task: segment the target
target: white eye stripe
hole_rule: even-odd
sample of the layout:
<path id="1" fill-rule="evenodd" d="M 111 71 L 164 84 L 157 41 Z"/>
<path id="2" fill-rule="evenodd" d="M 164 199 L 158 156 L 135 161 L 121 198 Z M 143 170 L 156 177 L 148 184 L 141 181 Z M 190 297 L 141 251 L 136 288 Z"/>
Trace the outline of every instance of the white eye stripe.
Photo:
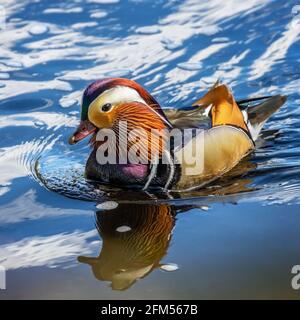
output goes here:
<path id="1" fill-rule="evenodd" d="M 123 102 L 129 102 L 133 101 L 140 102 L 146 104 L 145 100 L 141 97 L 137 91 L 131 88 L 124 86 L 117 86 L 115 87 L 107 90 L 102 93 L 97 99 L 101 99 L 104 103 L 110 103 L 113 105 Z"/>
<path id="2" fill-rule="evenodd" d="M 119 103 L 128 102 L 139 102 L 144 104 L 149 107 L 149 110 L 157 115 L 164 122 L 169 126 L 171 126 L 169 122 L 160 114 L 154 109 L 148 105 L 146 101 L 142 98 L 136 90 L 125 86 L 116 86 L 116 87 L 109 89 L 105 91 L 100 95 L 98 97 L 96 100 L 101 99 L 102 103 L 110 103 L 113 105 L 115 105 Z"/>

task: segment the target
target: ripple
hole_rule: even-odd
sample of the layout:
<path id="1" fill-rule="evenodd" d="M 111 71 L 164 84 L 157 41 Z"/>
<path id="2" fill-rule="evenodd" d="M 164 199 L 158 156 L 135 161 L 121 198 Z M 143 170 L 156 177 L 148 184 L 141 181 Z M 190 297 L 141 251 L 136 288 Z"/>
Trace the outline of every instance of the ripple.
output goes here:
<path id="1" fill-rule="evenodd" d="M 97 22 L 85 22 L 81 23 L 76 23 L 72 25 L 72 28 L 76 29 L 80 29 L 89 28 L 95 27 L 97 26 Z"/>
<path id="2" fill-rule="evenodd" d="M 76 7 L 72 8 L 49 8 L 44 10 L 43 13 L 46 14 L 61 14 L 76 13 L 80 13 L 84 10 L 80 7 Z"/>
<path id="3" fill-rule="evenodd" d="M 107 12 L 103 11 L 96 11 L 92 13 L 91 13 L 90 17 L 93 18 L 94 18 L 98 19 L 103 18 L 107 16 Z"/>
<path id="4" fill-rule="evenodd" d="M 169 39 L 164 39 L 161 41 L 165 48 L 169 50 L 175 50 L 179 48 L 183 45 L 183 42 L 179 41 L 173 41 Z"/>
<path id="5" fill-rule="evenodd" d="M 284 58 L 288 51 L 289 47 L 299 40 L 300 31 L 300 27 L 295 29 L 292 21 L 286 26 L 286 30 L 283 32 L 281 37 L 272 43 L 262 55 L 256 60 L 254 62 L 251 68 L 252 69 L 250 75 L 251 75 L 250 80 L 254 80 L 261 77 L 272 69 L 276 63 L 278 63 Z"/>
<path id="6" fill-rule="evenodd" d="M 0 92 L 0 96 L 5 97 L 6 99 L 20 95 L 30 93 L 36 92 L 38 90 L 53 90 L 66 91 L 70 91 L 72 90 L 72 86 L 68 83 L 64 81 L 57 80 L 43 81 L 42 82 L 38 81 L 22 81 L 10 80 L 5 83 L 6 85 Z"/>
<path id="7" fill-rule="evenodd" d="M 22 68 L 23 66 L 23 64 L 21 62 L 12 60 L 2 60 L 1 63 L 2 64 L 5 66 L 9 67 L 18 68 Z"/>
<path id="8" fill-rule="evenodd" d="M 68 97 L 65 97 L 61 98 L 59 102 L 62 107 L 64 108 L 68 108 L 78 103 L 78 100 L 76 99 L 71 99 L 71 98 L 67 96 Z"/>
<path id="9" fill-rule="evenodd" d="M 11 184 L 14 179 L 22 177 L 31 176 L 33 173 L 33 167 L 37 158 L 38 158 L 43 151 L 51 149 L 55 143 L 55 140 L 51 140 L 51 136 L 47 138 L 42 140 L 35 140 L 11 147 L 2 148 L 0 154 L 0 186 L 7 186 Z"/>
<path id="10" fill-rule="evenodd" d="M 46 237 L 35 236 L 23 239 L 17 242 L 0 245 L 0 263 L 8 270 L 13 270 L 23 268 L 43 266 L 56 267 L 59 265 L 70 265 L 77 256 L 83 252 L 92 253 L 95 248 L 99 246 L 99 241 L 95 242 L 89 242 L 88 239 L 95 237 L 97 234 L 96 230 L 92 230 L 87 232 L 77 231 L 70 233 L 64 233 L 53 235 Z"/>
<path id="11" fill-rule="evenodd" d="M 173 264 L 169 263 L 170 264 L 164 264 L 160 266 L 160 269 L 164 271 L 171 272 L 178 270 L 179 268 L 177 264 Z"/>
<path id="12" fill-rule="evenodd" d="M 120 233 L 125 233 L 131 231 L 132 229 L 131 227 L 124 225 L 118 227 L 117 226 L 116 231 Z"/>
<path id="13" fill-rule="evenodd" d="M 120 0 L 86 0 L 91 3 L 104 4 L 115 4 L 119 3 Z"/>
<path id="14" fill-rule="evenodd" d="M 203 64 L 200 62 L 198 63 L 179 63 L 177 66 L 181 69 L 189 71 L 200 70 L 203 68 Z"/>
<path id="15" fill-rule="evenodd" d="M 112 210 L 118 207 L 118 203 L 114 201 L 107 201 L 102 203 L 101 203 L 96 206 L 97 209 L 100 210 Z"/>
<path id="16" fill-rule="evenodd" d="M 23 126 L 36 127 L 36 126 L 40 127 L 43 126 L 43 130 L 50 130 L 55 131 L 63 127 L 72 127 L 77 126 L 78 122 L 77 118 L 73 117 L 63 114 L 54 113 L 38 112 L 32 112 L 29 114 L 25 114 L 27 113 L 22 114 L 10 115 L 5 118 L 0 120 L 0 128 L 10 127 L 12 126 L 16 127 Z M 50 132 L 48 131 L 48 135 Z"/>
<path id="17" fill-rule="evenodd" d="M 141 27 L 136 29 L 136 32 L 140 34 L 143 34 L 148 35 L 160 33 L 160 28 L 157 26 L 144 26 L 146 27 Z"/>
<path id="18" fill-rule="evenodd" d="M 53 105 L 53 101 L 49 99 L 43 98 L 39 99 L 7 99 L 3 101 L 0 102 L 0 109 L 4 112 L 7 110 L 20 112 L 19 111 L 25 112 L 23 111 L 33 111 L 42 110 L 50 107 Z"/>
<path id="19" fill-rule="evenodd" d="M 50 190 L 71 198 L 79 199 L 89 201 L 103 200 L 105 192 L 96 188 L 93 184 L 88 183 L 84 177 L 84 166 L 74 159 L 68 159 L 68 163 L 65 158 L 52 155 L 48 158 L 42 157 L 36 161 L 34 168 L 34 175 L 39 182 L 45 187 Z"/>
<path id="20" fill-rule="evenodd" d="M 48 32 L 49 29 L 47 25 L 39 24 L 35 24 L 37 25 L 32 25 L 29 30 L 29 33 L 32 35 L 40 35 Z"/>
<path id="21" fill-rule="evenodd" d="M 0 73 L 0 79 L 4 80 L 5 79 L 9 79 L 10 76 L 9 73 Z"/>

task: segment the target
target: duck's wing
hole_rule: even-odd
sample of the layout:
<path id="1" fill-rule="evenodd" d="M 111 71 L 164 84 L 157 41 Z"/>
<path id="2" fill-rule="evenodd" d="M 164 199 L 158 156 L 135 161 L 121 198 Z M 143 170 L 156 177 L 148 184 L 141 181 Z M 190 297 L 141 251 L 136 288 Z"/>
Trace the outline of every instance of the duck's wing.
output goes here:
<path id="1" fill-rule="evenodd" d="M 274 113 L 285 103 L 286 97 L 281 95 L 271 96 L 265 96 L 243 99 L 235 101 L 231 91 L 226 85 L 216 82 L 214 86 L 200 99 L 195 102 L 193 106 L 179 109 L 172 108 L 164 109 L 165 115 L 173 126 L 181 129 L 188 128 L 201 128 L 206 129 L 220 125 L 229 125 L 241 128 L 247 132 L 254 142 L 256 141 L 264 124 L 269 118 Z"/>
<path id="2" fill-rule="evenodd" d="M 164 109 L 164 112 L 166 116 L 172 125 L 175 127 L 183 129 L 188 128 L 208 128 L 210 125 L 210 120 L 205 113 L 203 109 L 192 107 L 186 107 L 184 108 L 178 109 L 172 108 L 168 108 Z"/>
<path id="3" fill-rule="evenodd" d="M 181 129 L 190 128 L 199 128 L 208 129 L 211 125 L 211 120 L 206 110 L 201 107 L 196 106 L 192 105 L 193 106 L 185 107 L 178 109 L 172 108 L 168 108 L 164 109 L 164 113 L 170 122 L 173 126 Z M 220 81 L 218 79 L 211 88 L 212 91 L 215 88 L 220 85 Z"/>

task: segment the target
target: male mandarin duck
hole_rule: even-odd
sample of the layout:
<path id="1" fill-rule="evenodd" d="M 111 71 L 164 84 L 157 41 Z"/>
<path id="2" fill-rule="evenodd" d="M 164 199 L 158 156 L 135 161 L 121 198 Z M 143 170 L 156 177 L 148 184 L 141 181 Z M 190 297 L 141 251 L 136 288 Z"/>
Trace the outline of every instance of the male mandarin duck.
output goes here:
<path id="1" fill-rule="evenodd" d="M 137 185 L 144 189 L 152 187 L 159 187 L 165 190 L 189 190 L 199 188 L 227 173 L 238 164 L 241 160 L 255 149 L 255 143 L 264 124 L 271 115 L 286 101 L 286 97 L 280 95 L 247 99 L 236 101 L 228 87 L 218 82 L 200 99 L 195 102 L 192 107 L 180 109 L 162 109 L 160 105 L 152 95 L 140 85 L 134 81 L 122 78 L 108 78 L 96 81 L 88 86 L 83 94 L 80 125 L 68 141 L 73 144 L 92 134 L 90 142 L 93 148 L 86 164 L 86 177 L 91 180 L 122 186 L 130 186 Z M 125 141 L 128 137 L 118 135 L 121 123 L 125 121 L 127 125 L 127 132 L 141 128 L 147 133 L 139 137 L 142 146 L 146 146 L 145 158 L 150 161 L 139 163 L 124 163 L 120 161 L 115 164 L 108 163 L 100 164 L 97 160 L 97 150 L 101 144 L 96 139 L 96 134 L 105 129 L 110 129 L 119 137 L 116 141 L 120 148 L 132 148 L 133 143 Z M 201 135 L 194 136 L 180 147 L 167 154 L 168 163 L 163 163 L 159 161 L 151 162 L 147 147 L 150 138 L 151 144 L 160 160 L 164 154 L 164 142 L 158 142 L 150 135 L 150 131 L 161 130 L 170 131 L 174 129 L 181 130 L 190 128 L 205 128 Z M 175 160 L 186 150 L 192 148 L 196 145 L 202 145 L 202 171 L 192 175 L 188 170 L 190 166 L 189 158 L 179 162 Z"/>

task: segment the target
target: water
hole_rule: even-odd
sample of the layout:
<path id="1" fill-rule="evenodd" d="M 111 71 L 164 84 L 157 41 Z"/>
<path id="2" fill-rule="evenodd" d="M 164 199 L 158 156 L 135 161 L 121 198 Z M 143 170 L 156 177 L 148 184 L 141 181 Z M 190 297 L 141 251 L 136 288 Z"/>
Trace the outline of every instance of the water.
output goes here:
<path id="1" fill-rule="evenodd" d="M 0 298 L 95 298 L 99 299 L 176 298 L 299 298 L 299 292 L 291 288 L 291 266 L 300 263 L 299 235 L 300 145 L 299 93 L 300 77 L 299 18 L 291 13 L 298 1 L 235 0 L 202 2 L 197 0 L 175 1 L 146 0 L 32 1 L 1 0 L 0 59 L 0 264 L 7 269 L 7 289 L 0 292 Z M 66 140 L 78 122 L 80 95 L 90 81 L 107 76 L 119 76 L 132 78 L 148 88 L 165 107 L 189 105 L 219 78 L 231 86 L 237 98 L 266 94 L 288 94 L 288 102 L 267 123 L 256 152 L 244 161 L 228 176 L 206 189 L 180 194 L 144 194 L 140 192 L 102 187 L 98 190 L 84 180 L 82 176 L 89 149 L 85 142 L 70 147 Z M 7 21 L 3 25 L 3 11 Z"/>

